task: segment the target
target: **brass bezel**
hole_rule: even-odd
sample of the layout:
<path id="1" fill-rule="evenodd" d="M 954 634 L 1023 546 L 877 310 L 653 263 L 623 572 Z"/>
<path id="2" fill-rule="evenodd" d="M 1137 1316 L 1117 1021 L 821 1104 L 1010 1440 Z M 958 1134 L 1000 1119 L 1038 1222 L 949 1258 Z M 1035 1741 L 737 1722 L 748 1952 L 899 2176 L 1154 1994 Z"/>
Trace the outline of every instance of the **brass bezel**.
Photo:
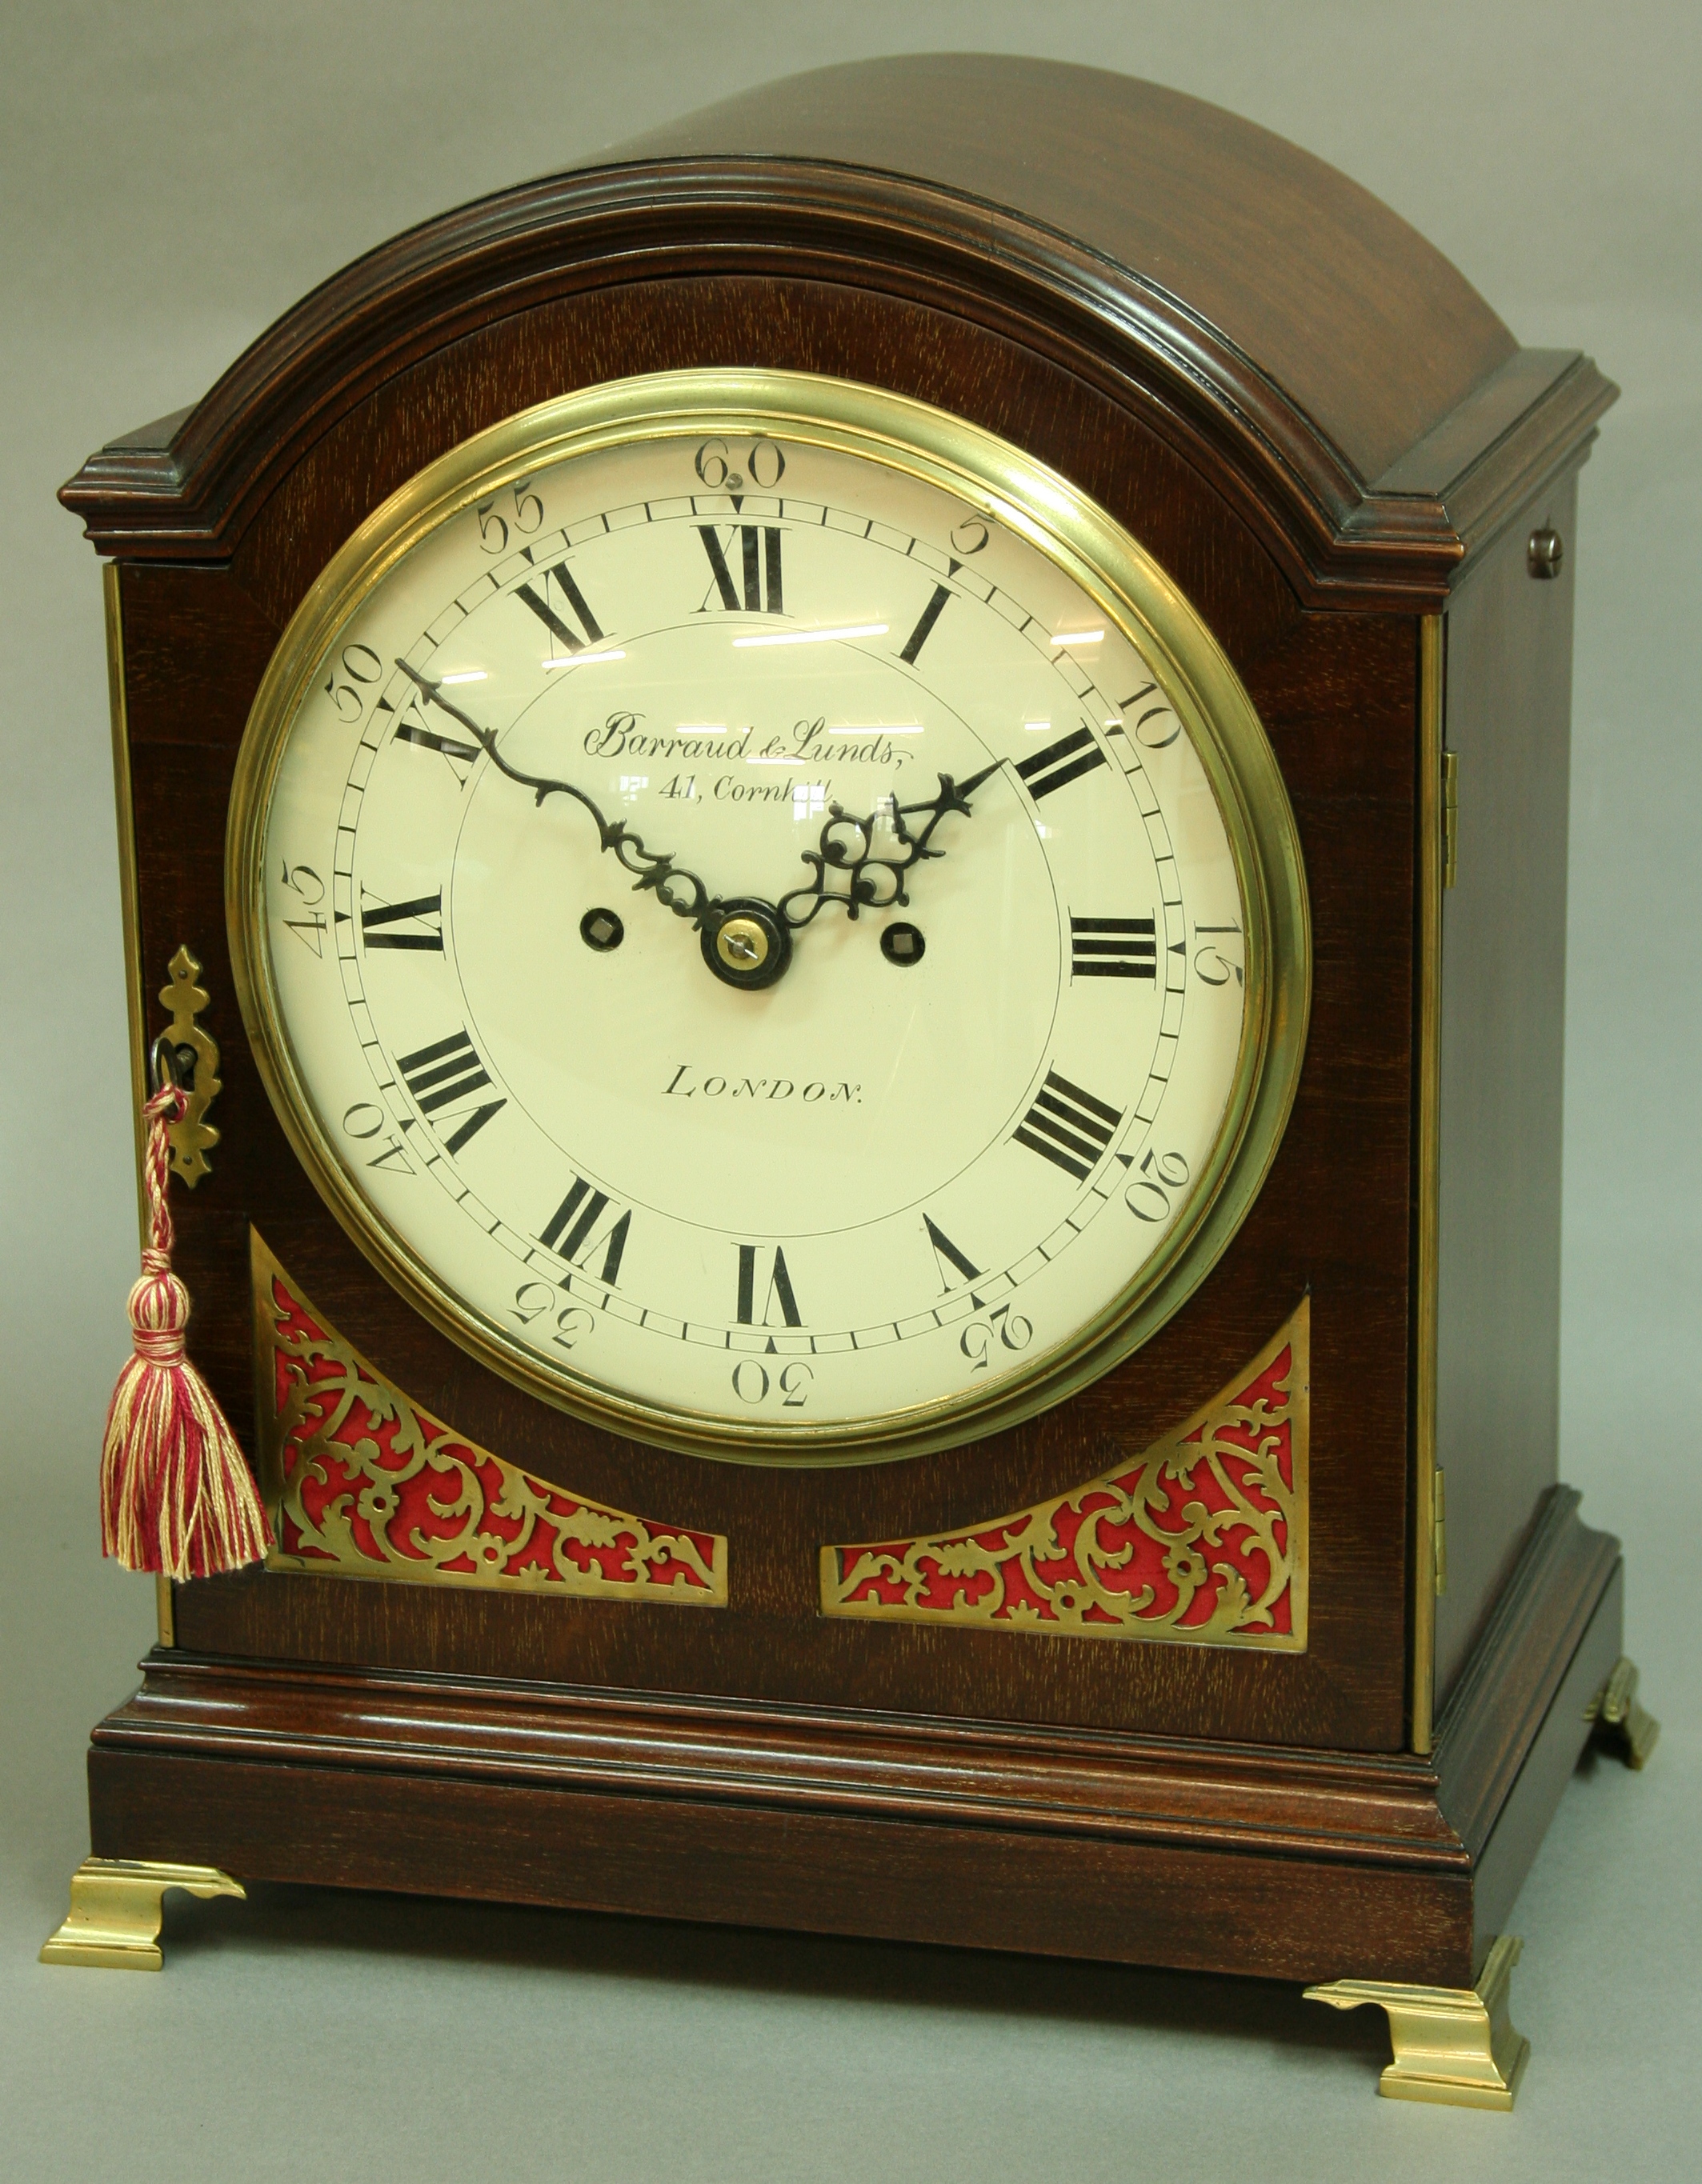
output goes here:
<path id="1" fill-rule="evenodd" d="M 1085 1387 L 1156 1333 L 1204 1279 L 1245 1217 L 1268 1172 L 1292 1104 L 1304 1048 L 1312 985 L 1309 916 L 1298 833 L 1275 754 L 1240 679 L 1197 613 L 1141 546 L 1057 472 L 978 426 L 890 391 L 810 374 L 716 369 L 651 375 L 608 383 L 516 413 L 431 463 L 369 516 L 322 571 L 293 616 L 257 692 L 237 762 L 226 848 L 226 911 L 237 993 L 258 1067 L 286 1134 L 322 1197 L 355 1244 L 410 1305 L 480 1361 L 531 1393 L 600 1428 L 675 1450 L 732 1461 L 817 1466 L 896 1460 L 950 1446 L 1012 1426 Z M 648 438 L 783 436 L 880 463 L 951 493 L 1021 536 L 1052 560 L 1141 650 L 1195 744 L 1221 810 L 1241 884 L 1247 960 L 1243 1038 L 1223 1125 L 1186 1214 L 1134 1283 L 1020 1379 L 990 1391 L 884 1414 L 862 1424 L 764 1428 L 637 1401 L 547 1367 L 463 1302 L 389 1230 L 349 1184 L 302 1086 L 274 989 L 263 911 L 266 810 L 288 732 L 315 668 L 337 631 L 408 553 L 440 523 L 547 462 Z"/>

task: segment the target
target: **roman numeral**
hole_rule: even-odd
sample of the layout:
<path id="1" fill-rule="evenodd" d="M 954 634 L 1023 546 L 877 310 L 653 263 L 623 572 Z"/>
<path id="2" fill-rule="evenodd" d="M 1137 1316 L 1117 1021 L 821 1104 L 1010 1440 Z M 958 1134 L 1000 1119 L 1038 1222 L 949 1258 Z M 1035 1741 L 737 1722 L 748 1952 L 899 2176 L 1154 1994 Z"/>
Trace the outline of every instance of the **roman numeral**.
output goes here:
<path id="1" fill-rule="evenodd" d="M 1016 771 L 1028 786 L 1030 797 L 1036 802 L 1107 762 L 1104 754 L 1095 742 L 1091 730 L 1085 725 L 1078 730 L 1058 739 L 1016 766 Z"/>
<path id="2" fill-rule="evenodd" d="M 1123 1113 L 1053 1072 L 1049 1072 L 1039 1095 L 1013 1135 L 1014 1141 L 1037 1153 L 1080 1180 L 1085 1181 L 1111 1140 L 1112 1132 Z"/>
<path id="3" fill-rule="evenodd" d="M 913 665 L 951 595 L 946 585 L 938 584 L 899 656 L 903 663 Z"/>
<path id="4" fill-rule="evenodd" d="M 1072 976 L 1115 977 L 1156 981 L 1155 920 L 1152 917 L 1127 919 L 1083 918 L 1071 915 Z"/>
<path id="5" fill-rule="evenodd" d="M 756 1313 L 759 1248 L 753 1245 L 739 1245 L 738 1322 L 745 1325 L 768 1325 L 774 1305 L 778 1300 L 785 1326 L 795 1328 L 802 1323 L 783 1251 L 778 1246 L 773 1250 L 772 1265 L 768 1269 L 763 1306 L 760 1319 Z"/>
<path id="6" fill-rule="evenodd" d="M 622 1212 L 602 1239 L 594 1233 L 610 1202 L 607 1195 L 577 1177 L 564 1199 L 539 1234 L 539 1242 L 569 1262 L 579 1262 L 581 1256 L 601 1242 L 604 1252 L 600 1279 L 607 1286 L 616 1286 L 630 1227 L 630 1210 Z"/>
<path id="7" fill-rule="evenodd" d="M 459 785 L 464 787 L 474 763 L 481 755 L 480 746 L 438 733 L 417 717 L 404 716 L 396 727 L 393 739 L 441 755 L 449 765 Z"/>
<path id="8" fill-rule="evenodd" d="M 563 655 L 570 657 L 584 649 L 587 644 L 600 644 L 605 635 L 565 560 L 543 571 L 541 594 L 528 580 L 516 587 L 514 593 L 547 628 Z M 575 629 L 552 604 L 550 593 L 552 581 L 559 589 L 566 608 L 577 619 L 580 628 Z"/>
<path id="9" fill-rule="evenodd" d="M 397 1059 L 395 1067 L 422 1112 L 430 1116 L 491 1084 L 491 1080 L 464 1028 L 452 1035 Z M 455 1155 L 507 1103 L 505 1098 L 478 1106 L 470 1116 L 444 1118 L 457 1124 L 453 1133 L 444 1139 L 446 1151 Z"/>
<path id="10" fill-rule="evenodd" d="M 778 528 L 746 524 L 728 528 L 727 538 L 739 540 L 742 580 L 742 599 L 735 583 L 719 530 L 711 525 L 697 526 L 710 565 L 713 581 L 698 610 L 707 611 L 711 597 L 718 593 L 721 606 L 730 611 L 767 612 L 777 615 L 784 613 L 781 551 L 782 532 Z"/>
<path id="11" fill-rule="evenodd" d="M 952 1285 L 951 1276 L 946 1271 L 948 1265 L 963 1279 L 974 1282 L 981 1272 L 926 1213 L 923 1216 L 925 1230 L 935 1255 L 943 1289 L 949 1292 Z"/>
<path id="12" fill-rule="evenodd" d="M 431 895 L 398 904 L 387 904 L 375 895 L 372 908 L 365 906 L 368 891 L 363 886 L 360 918 L 363 937 L 367 949 L 444 952 L 441 926 L 441 889 Z M 377 928 L 416 921 L 429 928 L 421 933 L 385 931 Z"/>

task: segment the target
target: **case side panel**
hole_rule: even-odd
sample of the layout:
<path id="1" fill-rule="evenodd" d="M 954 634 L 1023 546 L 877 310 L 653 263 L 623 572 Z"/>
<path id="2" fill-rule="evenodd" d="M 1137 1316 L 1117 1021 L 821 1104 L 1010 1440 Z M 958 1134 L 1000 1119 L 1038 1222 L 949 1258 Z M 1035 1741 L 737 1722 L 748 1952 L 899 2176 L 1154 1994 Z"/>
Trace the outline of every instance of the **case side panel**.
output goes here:
<path id="1" fill-rule="evenodd" d="M 1436 1603 L 1435 1683 L 1443 1704 L 1509 1573 L 1544 1491 L 1557 1478 L 1562 1105 L 1574 516 L 1576 470 L 1527 506 L 1452 599 L 1447 619 L 1446 746 L 1458 766 L 1457 878 L 1443 897 L 1436 1462 L 1446 1486 L 1446 1586 Z M 1527 568 L 1527 539 L 1544 522 L 1559 531 L 1567 550 L 1559 577 L 1538 581 Z"/>

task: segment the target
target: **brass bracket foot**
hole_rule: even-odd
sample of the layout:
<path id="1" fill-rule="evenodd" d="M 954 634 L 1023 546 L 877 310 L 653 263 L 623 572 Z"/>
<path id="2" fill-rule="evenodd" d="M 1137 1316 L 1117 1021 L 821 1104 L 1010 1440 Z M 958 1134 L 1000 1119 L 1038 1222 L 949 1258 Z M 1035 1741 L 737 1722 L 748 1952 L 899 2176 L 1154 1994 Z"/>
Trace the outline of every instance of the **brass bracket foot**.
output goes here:
<path id="1" fill-rule="evenodd" d="M 1529 2042 L 1509 2024 L 1508 1986 L 1523 1945 L 1517 1937 L 1504 1936 L 1495 1940 L 1475 1989 L 1454 1990 L 1348 1979 L 1307 1987 L 1304 1997 L 1345 2010 L 1373 2003 L 1387 2011 L 1394 2059 L 1381 2072 L 1378 2091 L 1391 2098 L 1510 2111 L 1519 2080 L 1529 2055 Z"/>
<path id="2" fill-rule="evenodd" d="M 1641 1771 L 1651 1753 L 1660 1734 L 1660 1723 L 1638 1703 L 1636 1696 L 1639 1672 L 1629 1658 L 1621 1657 L 1605 1685 L 1586 1708 L 1586 1719 L 1594 1724 L 1594 1741 L 1616 1750 L 1631 1769 Z"/>
<path id="3" fill-rule="evenodd" d="M 72 1875 L 69 1917 L 40 1950 L 40 1961 L 48 1964 L 159 1971 L 163 1962 L 158 1938 L 162 1919 L 162 1897 L 167 1887 L 181 1887 L 200 1897 L 245 1897 L 244 1888 L 223 1871 L 207 1866 L 90 1858 Z"/>

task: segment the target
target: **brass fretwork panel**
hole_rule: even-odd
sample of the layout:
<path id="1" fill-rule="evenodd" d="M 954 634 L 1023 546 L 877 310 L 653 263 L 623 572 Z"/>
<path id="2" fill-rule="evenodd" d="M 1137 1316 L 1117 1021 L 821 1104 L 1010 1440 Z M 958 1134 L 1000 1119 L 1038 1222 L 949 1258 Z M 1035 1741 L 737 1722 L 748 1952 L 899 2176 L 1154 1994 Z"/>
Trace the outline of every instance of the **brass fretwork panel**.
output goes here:
<path id="1" fill-rule="evenodd" d="M 823 1547 L 820 1563 L 823 1613 L 872 1619 L 984 1625 L 1057 1636 L 1167 1640 L 1303 1652 L 1306 1644 L 1308 1470 L 1309 1410 L 1309 1299 L 1305 1299 L 1250 1365 L 1175 1433 L 1067 1495 L 948 1533 L 896 1542 Z"/>

